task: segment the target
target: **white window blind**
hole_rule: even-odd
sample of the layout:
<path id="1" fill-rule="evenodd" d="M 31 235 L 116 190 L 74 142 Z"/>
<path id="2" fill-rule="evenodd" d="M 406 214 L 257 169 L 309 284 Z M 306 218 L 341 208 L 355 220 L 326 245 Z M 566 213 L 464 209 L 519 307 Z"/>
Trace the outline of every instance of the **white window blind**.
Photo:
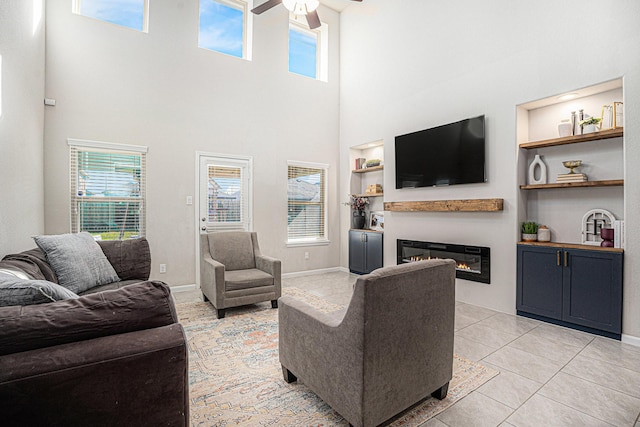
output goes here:
<path id="1" fill-rule="evenodd" d="M 295 243 L 327 241 L 327 226 L 326 222 L 327 214 L 327 174 L 328 166 L 316 164 L 297 162 L 288 162 L 288 243 Z"/>
<path id="2" fill-rule="evenodd" d="M 243 223 L 243 206 L 245 199 L 242 193 L 242 168 L 238 167 L 214 165 L 209 165 L 208 172 L 208 207 L 209 223 L 233 224 L 237 225 Z"/>
<path id="3" fill-rule="evenodd" d="M 128 146 L 117 144 L 86 142 L 86 146 L 80 145 L 82 141 L 70 140 L 70 183 L 71 205 L 71 232 L 87 231 L 97 239 L 106 240 L 120 240 L 145 236 L 146 178 L 146 147 Z"/>

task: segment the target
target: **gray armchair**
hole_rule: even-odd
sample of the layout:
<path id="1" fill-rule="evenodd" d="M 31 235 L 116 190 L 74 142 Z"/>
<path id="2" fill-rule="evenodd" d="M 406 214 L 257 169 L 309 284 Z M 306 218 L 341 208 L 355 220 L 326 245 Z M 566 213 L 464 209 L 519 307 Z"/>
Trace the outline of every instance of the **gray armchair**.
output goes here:
<path id="1" fill-rule="evenodd" d="M 325 314 L 305 303 L 287 295 L 279 299 L 279 356 L 286 382 L 292 382 L 299 378 L 322 399 L 354 426 L 374 426 L 382 423 L 431 395 L 439 399 L 446 397 L 449 382 L 452 377 L 455 303 L 455 262 L 451 260 L 430 260 L 378 269 L 357 279 L 351 301 L 346 310 Z"/>
<path id="2" fill-rule="evenodd" d="M 271 301 L 273 309 L 278 307 L 277 301 L 281 294 L 281 261 L 262 255 L 259 248 L 256 232 L 234 232 L 216 232 L 200 235 L 200 249 L 201 253 L 200 268 L 200 280 L 201 290 L 206 301 L 210 301 L 216 309 L 218 318 L 223 318 L 225 314 L 225 309 L 265 301 Z"/>

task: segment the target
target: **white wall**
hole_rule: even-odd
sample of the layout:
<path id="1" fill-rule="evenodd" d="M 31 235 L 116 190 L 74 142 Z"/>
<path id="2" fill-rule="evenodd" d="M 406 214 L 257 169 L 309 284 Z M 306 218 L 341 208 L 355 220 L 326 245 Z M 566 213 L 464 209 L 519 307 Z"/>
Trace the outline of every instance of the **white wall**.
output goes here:
<path id="1" fill-rule="evenodd" d="M 262 253 L 282 259 L 284 272 L 333 267 L 339 264 L 339 221 L 337 204 L 339 128 L 339 15 L 330 9 L 320 8 L 320 16 L 329 24 L 329 83 L 320 82 L 288 73 L 288 15 L 284 7 L 278 7 L 254 18 L 253 61 L 246 61 L 198 48 L 198 1 L 171 0 L 151 2 L 148 35 L 73 14 L 69 0 L 50 0 L 47 9 L 47 96 L 57 99 L 57 107 L 47 110 L 45 131 L 46 233 L 69 232 L 68 137 L 148 146 L 148 191 L 147 232 L 152 254 L 152 276 L 173 285 L 195 283 L 195 205 L 186 206 L 186 196 L 195 196 L 195 151 L 254 156 L 254 229 L 258 232 Z M 330 164 L 329 196 L 330 246 L 286 248 L 286 224 L 287 159 Z M 158 275 L 159 263 L 167 263 L 167 274 Z M 304 251 L 310 252 L 310 260 L 304 261 Z"/>
<path id="2" fill-rule="evenodd" d="M 0 256 L 36 247 L 31 237 L 44 232 L 43 183 L 42 163 L 43 159 L 43 150 L 45 59 L 43 0 L 1 0 L 0 5 L 0 55 L 3 59 L 0 74 L 2 112 L 0 119 Z"/>
<path id="3" fill-rule="evenodd" d="M 395 264 L 395 239 L 402 238 L 490 246 L 492 257 L 492 283 L 487 285 L 457 280 L 457 299 L 511 313 L 515 312 L 516 244 L 519 237 L 516 156 L 516 105 L 624 76 L 625 116 L 638 117 L 640 106 L 640 57 L 636 54 L 640 41 L 640 28 L 636 22 L 640 12 L 640 3 L 634 0 L 623 0 L 606 4 L 595 0 L 515 2 L 509 0 L 440 2 L 417 0 L 390 1 L 369 0 L 342 12 L 341 79 L 341 171 L 345 177 L 341 182 L 341 192 L 348 192 L 349 147 L 372 140 L 385 139 L 385 201 L 485 198 L 505 198 L 505 210 L 499 213 L 405 213 L 387 212 L 385 216 L 385 264 Z M 488 183 L 439 188 L 394 190 L 394 136 L 474 116 L 486 114 Z M 630 231 L 625 254 L 625 273 L 623 334 L 640 337 L 640 312 L 634 308 L 640 306 L 640 239 Z M 625 131 L 625 219 L 629 231 L 640 224 L 640 192 L 632 190 L 640 178 L 640 171 L 632 161 L 640 157 L 640 121 L 627 120 Z M 347 242 L 343 239 L 341 263 L 347 265 Z M 348 213 L 341 212 L 343 235 L 348 228 Z M 582 53 L 578 48 L 581 43 L 590 47 Z"/>

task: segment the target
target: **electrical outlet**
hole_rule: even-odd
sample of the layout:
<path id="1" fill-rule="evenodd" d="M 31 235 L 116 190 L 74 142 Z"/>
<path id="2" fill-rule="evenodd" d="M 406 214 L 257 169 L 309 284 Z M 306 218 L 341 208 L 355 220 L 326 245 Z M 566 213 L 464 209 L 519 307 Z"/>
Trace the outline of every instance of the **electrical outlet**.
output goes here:
<path id="1" fill-rule="evenodd" d="M 304 255 L 305 260 L 309 260 L 310 257 L 309 252 L 305 252 Z"/>
<path id="2" fill-rule="evenodd" d="M 160 264 L 159 266 L 159 270 L 161 274 L 167 273 L 166 272 L 166 264 Z"/>

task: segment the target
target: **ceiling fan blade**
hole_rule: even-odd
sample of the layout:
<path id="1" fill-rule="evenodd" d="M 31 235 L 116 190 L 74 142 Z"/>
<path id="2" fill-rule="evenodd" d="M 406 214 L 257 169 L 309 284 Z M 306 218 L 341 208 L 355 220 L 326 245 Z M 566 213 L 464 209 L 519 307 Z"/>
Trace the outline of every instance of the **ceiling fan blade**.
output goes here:
<path id="1" fill-rule="evenodd" d="M 264 3 L 258 6 L 251 10 L 251 12 L 258 15 L 282 3 L 282 0 L 269 0 Z"/>
<path id="2" fill-rule="evenodd" d="M 350 0 L 353 1 L 362 2 L 362 0 Z"/>
<path id="3" fill-rule="evenodd" d="M 322 25 L 321 24 L 317 11 L 313 10 L 315 11 L 309 12 L 306 14 L 306 18 L 310 29 L 314 29 L 319 27 Z"/>

